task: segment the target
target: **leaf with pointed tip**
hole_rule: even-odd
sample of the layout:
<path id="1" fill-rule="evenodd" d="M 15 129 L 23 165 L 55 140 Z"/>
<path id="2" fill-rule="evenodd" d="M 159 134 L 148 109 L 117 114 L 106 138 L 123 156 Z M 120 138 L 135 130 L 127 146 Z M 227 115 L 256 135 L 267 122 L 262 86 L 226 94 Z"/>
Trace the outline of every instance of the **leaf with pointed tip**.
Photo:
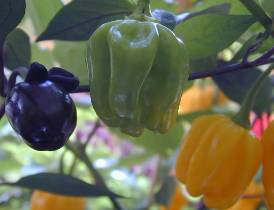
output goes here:
<path id="1" fill-rule="evenodd" d="M 16 182 L 12 183 L 3 183 L 2 185 L 16 186 L 35 190 L 36 189 L 53 193 L 65 195 L 70 196 L 93 197 L 105 196 L 118 197 L 123 197 L 116 194 L 101 186 L 87 183 L 79 179 L 73 177 L 69 175 L 62 174 L 48 173 L 41 173 L 24 177 L 23 177 Z"/>
<path id="2" fill-rule="evenodd" d="M 180 24 L 175 27 L 175 34 L 179 37 L 185 42 L 189 55 L 191 59 L 195 59 L 207 57 L 215 54 L 228 47 L 242 35 L 255 21 L 254 17 L 247 15 L 235 15 L 213 14 L 206 14 L 204 15 L 196 16 Z"/>
<path id="3" fill-rule="evenodd" d="M 12 70 L 18 67 L 29 67 L 31 58 L 31 49 L 29 36 L 22 30 L 17 28 L 8 35 L 5 41 L 4 46 L 4 62 L 6 67 Z"/>
<path id="4" fill-rule="evenodd" d="M 48 40 L 59 40 L 76 41 L 87 40 L 96 29 L 101 25 L 106 22 L 119 19 L 123 19 L 127 15 L 128 15 L 134 10 L 135 6 L 135 1 L 125 0 L 77 0 L 70 3 L 62 8 L 56 15 L 49 24 L 46 30 L 38 37 L 37 41 Z"/>
<path id="5" fill-rule="evenodd" d="M 1 0 L 0 3 L 0 43 L 3 42 L 7 35 L 19 24 L 25 13 L 25 9 L 26 5 L 25 4 L 25 0 Z"/>

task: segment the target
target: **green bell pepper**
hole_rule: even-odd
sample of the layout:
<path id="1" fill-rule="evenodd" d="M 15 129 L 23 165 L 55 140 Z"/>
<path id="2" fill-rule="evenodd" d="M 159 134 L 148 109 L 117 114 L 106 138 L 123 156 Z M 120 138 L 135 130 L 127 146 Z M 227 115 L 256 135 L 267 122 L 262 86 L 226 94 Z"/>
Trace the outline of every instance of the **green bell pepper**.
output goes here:
<path id="1" fill-rule="evenodd" d="M 115 21 L 104 24 L 96 30 L 88 41 L 87 60 L 89 75 L 92 102 L 94 109 L 98 115 L 107 125 L 115 127 L 120 127 L 122 131 L 133 136 L 140 136 L 145 128 L 161 133 L 165 133 L 175 124 L 184 82 L 187 78 L 189 71 L 188 61 L 185 48 L 183 42 L 175 36 L 173 32 L 164 26 L 154 22 L 131 20 L 128 19 Z"/>

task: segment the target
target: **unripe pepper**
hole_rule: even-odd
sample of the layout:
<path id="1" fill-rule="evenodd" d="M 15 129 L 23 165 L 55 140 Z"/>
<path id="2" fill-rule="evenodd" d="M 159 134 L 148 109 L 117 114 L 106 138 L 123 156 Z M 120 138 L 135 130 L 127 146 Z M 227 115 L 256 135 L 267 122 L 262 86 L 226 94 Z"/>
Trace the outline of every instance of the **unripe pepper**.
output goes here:
<path id="1" fill-rule="evenodd" d="M 262 138 L 263 152 L 263 183 L 265 192 L 264 195 L 265 200 L 269 210 L 274 210 L 274 178 L 273 180 L 274 174 L 274 140 L 273 136 L 274 132 L 274 121 L 271 121 L 264 133 Z"/>
<path id="2" fill-rule="evenodd" d="M 142 134 L 144 128 L 161 133 L 165 133 L 175 124 L 182 91 L 182 86 L 188 75 L 189 70 L 185 47 L 182 41 L 175 36 L 173 32 L 164 26 L 153 22 L 133 20 L 128 19 L 126 20 L 120 20 L 107 23 L 98 28 L 91 37 L 88 43 L 88 54 L 87 58 L 93 107 L 100 118 L 109 126 L 120 127 L 122 131 L 133 136 L 138 136 Z"/>
<path id="3" fill-rule="evenodd" d="M 31 200 L 31 210 L 85 210 L 86 200 L 86 199 L 81 197 L 67 196 L 60 195 L 46 192 L 37 190 L 35 190 L 32 195 Z"/>
<path id="4" fill-rule="evenodd" d="M 180 150 L 176 165 L 176 175 L 179 180 L 185 184 L 188 191 L 192 196 L 198 196 L 203 195 L 205 204 L 209 207 L 221 209 L 231 207 L 240 197 L 244 192 L 258 169 L 261 159 L 262 151 L 260 142 L 244 128 L 237 124 L 229 118 L 221 115 L 216 114 L 197 118 L 193 123 L 191 128 L 184 141 Z"/>

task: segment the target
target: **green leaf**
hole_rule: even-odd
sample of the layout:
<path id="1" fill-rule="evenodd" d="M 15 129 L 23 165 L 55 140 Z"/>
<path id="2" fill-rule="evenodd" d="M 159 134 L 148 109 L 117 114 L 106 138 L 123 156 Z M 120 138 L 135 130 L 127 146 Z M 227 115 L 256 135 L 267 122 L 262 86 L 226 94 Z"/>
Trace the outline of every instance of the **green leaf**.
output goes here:
<path id="1" fill-rule="evenodd" d="M 245 15 L 233 15 L 211 14 L 207 14 L 205 15 L 197 16 L 186 21 L 176 26 L 175 31 L 176 35 L 180 37 L 185 43 L 190 57 L 191 59 L 209 57 L 207 56 L 213 55 L 228 47 L 242 35 L 256 20 L 251 16 Z"/>
<path id="2" fill-rule="evenodd" d="M 36 189 L 45 191 L 53 193 L 71 196 L 75 196 L 92 197 L 106 196 L 121 197 L 114 193 L 101 186 L 87 183 L 81 180 L 68 175 L 63 174 L 45 173 L 41 173 L 24 177 L 23 177 L 16 182 L 12 183 L 4 183 L 1 185 L 6 185 L 26 188 L 31 189 Z"/>
<path id="3" fill-rule="evenodd" d="M 4 56 L 5 66 L 10 69 L 13 69 L 19 67 L 29 67 L 31 58 L 31 51 L 30 40 L 28 36 L 23 30 L 19 29 L 16 29 L 10 33 L 7 37 L 4 44 Z"/>
<path id="4" fill-rule="evenodd" d="M 30 18 L 31 22 L 32 21 L 36 34 L 41 33 L 47 26 L 50 21 L 62 7 L 62 5 L 61 0 L 50 0 L 50 4 L 48 1 L 34 0 L 27 0 L 27 13 Z"/>
<path id="5" fill-rule="evenodd" d="M 255 68 L 244 70 L 233 72 L 233 73 L 215 76 L 213 78 L 214 80 L 217 84 L 222 90 L 225 94 L 227 96 L 232 100 L 237 102 L 241 104 L 247 93 L 250 88 L 255 81 L 262 73 L 261 71 Z M 255 102 L 253 109 L 258 114 L 269 110 L 271 105 L 272 95 L 272 88 L 271 79 L 267 78 L 264 83 L 262 88 L 260 89 Z"/>
<path id="6" fill-rule="evenodd" d="M 131 139 L 135 144 L 140 145 L 144 147 L 150 151 L 165 156 L 167 156 L 171 154 L 177 149 L 183 135 L 183 128 L 182 126 L 179 122 L 175 127 L 165 134 L 158 134 L 151 131 L 146 130 L 141 137 L 135 138 L 131 138 Z"/>
<path id="7" fill-rule="evenodd" d="M 85 85 L 88 84 L 88 73 L 85 61 L 86 61 L 86 42 L 56 42 L 56 45 L 53 52 L 53 55 L 55 59 L 61 66 L 63 68 L 71 72 L 76 75 L 79 79 L 81 84 Z"/>
<path id="8" fill-rule="evenodd" d="M 227 3 L 229 3 L 231 6 L 230 14 L 238 15 L 249 14 L 251 13 L 244 7 L 240 1 L 224 0 L 203 0 L 203 2 L 194 7 L 193 8 L 194 11 L 200 11 L 200 10 L 208 8 L 214 6 L 218 4 Z"/>
<path id="9" fill-rule="evenodd" d="M 25 4 L 25 0 L 1 0 L 0 3 L 0 43 L 3 41 L 8 34 L 9 33 L 19 24 L 25 13 L 25 9 L 26 5 Z"/>
<path id="10" fill-rule="evenodd" d="M 274 4 L 273 0 L 259 0 L 260 5 L 262 6 L 264 10 L 268 13 L 268 15 L 274 18 Z"/>
<path id="11" fill-rule="evenodd" d="M 102 24 L 106 22 L 119 19 L 123 19 L 127 15 L 131 13 L 135 7 L 134 1 L 122 0 L 78 0 L 72 2 L 65 6 L 60 10 L 49 24 L 46 30 L 38 37 L 38 41 L 55 39 L 56 40 L 72 40 L 74 41 L 87 40 L 96 29 Z"/>
<path id="12" fill-rule="evenodd" d="M 204 57 L 206 58 L 194 59 L 190 60 L 190 66 L 191 72 L 204 71 L 211 69 L 216 67 L 217 63 L 217 55 L 211 55 L 213 56 Z"/>

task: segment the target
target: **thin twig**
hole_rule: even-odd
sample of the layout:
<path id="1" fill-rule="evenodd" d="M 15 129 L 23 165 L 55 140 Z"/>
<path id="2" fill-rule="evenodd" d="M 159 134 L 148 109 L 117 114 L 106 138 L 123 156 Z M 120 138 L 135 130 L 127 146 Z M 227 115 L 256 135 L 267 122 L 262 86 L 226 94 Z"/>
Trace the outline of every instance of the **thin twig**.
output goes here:
<path id="1" fill-rule="evenodd" d="M 91 177 L 95 179 L 95 183 L 107 189 L 109 189 L 108 188 L 100 174 L 96 169 L 85 152 L 82 147 L 76 147 L 69 142 L 66 144 L 66 148 L 68 149 L 85 164 L 88 169 L 88 170 L 90 173 Z M 110 196 L 109 197 L 112 203 L 116 210 L 123 210 L 123 209 L 114 197 Z"/>
<path id="2" fill-rule="evenodd" d="M 95 124 L 93 128 L 89 134 L 88 135 L 83 145 L 83 149 L 85 150 L 88 144 L 96 132 L 97 130 L 101 125 L 100 121 L 98 120 L 100 119 L 98 119 Z"/>

